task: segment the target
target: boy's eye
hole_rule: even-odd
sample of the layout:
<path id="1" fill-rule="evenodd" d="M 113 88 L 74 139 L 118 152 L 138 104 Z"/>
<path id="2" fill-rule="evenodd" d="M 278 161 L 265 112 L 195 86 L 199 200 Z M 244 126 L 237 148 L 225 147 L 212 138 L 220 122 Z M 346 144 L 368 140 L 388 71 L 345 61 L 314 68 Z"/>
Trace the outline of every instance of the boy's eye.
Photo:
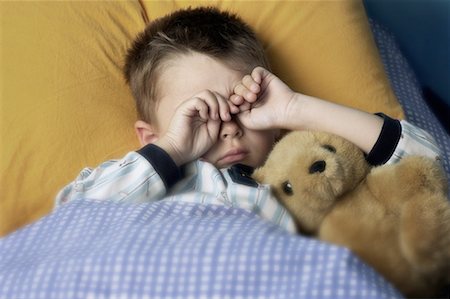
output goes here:
<path id="1" fill-rule="evenodd" d="M 282 183 L 282 189 L 285 194 L 290 196 L 293 195 L 293 192 L 291 183 L 288 181 L 286 181 Z"/>
<path id="2" fill-rule="evenodd" d="M 335 153 L 336 153 L 336 151 L 335 147 L 331 146 L 332 145 L 324 144 L 326 145 L 322 145 L 322 147 L 330 152 Z"/>

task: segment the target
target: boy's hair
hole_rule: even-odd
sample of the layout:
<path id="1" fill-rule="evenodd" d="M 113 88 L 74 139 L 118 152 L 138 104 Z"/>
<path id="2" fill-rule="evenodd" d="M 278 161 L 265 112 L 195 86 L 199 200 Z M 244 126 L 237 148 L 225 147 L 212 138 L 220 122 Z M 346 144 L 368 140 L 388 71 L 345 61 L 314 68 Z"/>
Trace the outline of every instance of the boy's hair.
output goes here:
<path id="1" fill-rule="evenodd" d="M 158 77 L 167 60 L 181 54 L 196 52 L 218 59 L 235 69 L 248 73 L 256 66 L 262 66 L 270 70 L 269 65 L 262 46 L 257 39 L 252 29 L 234 14 L 223 12 L 211 7 L 203 7 L 178 10 L 170 14 L 150 22 L 144 31 L 139 34 L 133 43 L 126 56 L 124 71 L 125 78 L 130 87 L 134 97 L 138 114 L 141 119 L 149 123 L 153 120 L 158 89 L 156 85 Z"/>

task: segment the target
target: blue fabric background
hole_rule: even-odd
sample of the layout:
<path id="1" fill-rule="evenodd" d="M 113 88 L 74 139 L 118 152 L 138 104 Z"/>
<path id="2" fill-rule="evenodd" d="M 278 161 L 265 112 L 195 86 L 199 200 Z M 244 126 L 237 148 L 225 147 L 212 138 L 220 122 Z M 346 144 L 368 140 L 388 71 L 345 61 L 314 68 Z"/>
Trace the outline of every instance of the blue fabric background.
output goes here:
<path id="1" fill-rule="evenodd" d="M 364 0 L 367 13 L 371 18 L 384 25 L 395 35 L 401 50 L 414 70 L 429 102 L 435 108 L 434 110 L 449 131 L 450 105 L 450 0 Z"/>

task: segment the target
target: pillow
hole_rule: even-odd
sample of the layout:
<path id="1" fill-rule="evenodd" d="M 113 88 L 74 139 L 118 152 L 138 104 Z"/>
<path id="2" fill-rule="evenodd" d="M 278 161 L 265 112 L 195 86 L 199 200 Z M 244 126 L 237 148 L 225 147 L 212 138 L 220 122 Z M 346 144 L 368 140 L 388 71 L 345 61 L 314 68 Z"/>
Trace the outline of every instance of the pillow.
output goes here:
<path id="1" fill-rule="evenodd" d="M 150 20 L 164 15 L 176 9 L 204 5 L 214 6 L 236 13 L 255 29 L 266 50 L 274 72 L 296 91 L 370 112 L 383 112 L 395 118 L 403 118 L 403 111 L 391 88 L 374 41 L 362 1 L 358 0 L 334 1 L 164 1 L 143 0 L 143 4 Z"/>
<path id="2" fill-rule="evenodd" d="M 5 234 L 48 213 L 52 208 L 55 195 L 65 185 L 74 179 L 83 167 L 93 167 L 106 160 L 119 157 L 139 146 L 132 127 L 136 116 L 131 94 L 122 77 L 121 69 L 125 51 L 137 33 L 144 29 L 146 17 L 153 19 L 183 6 L 213 5 L 238 13 L 256 30 L 267 51 L 275 72 L 295 90 L 371 112 L 382 111 L 394 117 L 403 117 L 402 110 L 395 98 L 385 75 L 360 1 L 203 1 L 134 1 L 123 2 L 1 2 L 2 26 L 2 66 L 0 70 L 2 89 L 0 110 L 2 114 L 0 129 L 2 141 L 0 147 L 2 160 L 0 179 L 0 236 Z"/>
<path id="3" fill-rule="evenodd" d="M 130 92 L 124 81 L 121 71 L 124 54 L 132 39 L 145 25 L 142 15 L 142 9 L 137 0 L 130 2 L 57 2 L 51 1 L 37 2 L 2 2 L 0 7 L 2 22 L 2 66 L 0 70 L 2 86 L 1 103 L 2 108 L 1 125 L 1 157 L 0 236 L 49 212 L 52 208 L 55 195 L 66 184 L 73 180 L 84 166 L 95 166 L 106 159 L 120 156 L 138 146 L 133 127 L 136 116 Z"/>

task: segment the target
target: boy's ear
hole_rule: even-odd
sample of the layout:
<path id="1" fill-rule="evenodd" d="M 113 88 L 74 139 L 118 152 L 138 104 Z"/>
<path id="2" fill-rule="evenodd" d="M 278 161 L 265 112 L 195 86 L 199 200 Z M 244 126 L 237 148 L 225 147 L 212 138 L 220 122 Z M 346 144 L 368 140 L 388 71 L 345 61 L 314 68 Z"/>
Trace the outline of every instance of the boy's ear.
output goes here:
<path id="1" fill-rule="evenodd" d="M 134 127 L 135 127 L 135 131 L 142 147 L 148 144 L 153 143 L 159 139 L 158 134 L 155 128 L 155 127 L 144 121 L 140 120 L 138 120 L 137 122 L 136 120 Z"/>

